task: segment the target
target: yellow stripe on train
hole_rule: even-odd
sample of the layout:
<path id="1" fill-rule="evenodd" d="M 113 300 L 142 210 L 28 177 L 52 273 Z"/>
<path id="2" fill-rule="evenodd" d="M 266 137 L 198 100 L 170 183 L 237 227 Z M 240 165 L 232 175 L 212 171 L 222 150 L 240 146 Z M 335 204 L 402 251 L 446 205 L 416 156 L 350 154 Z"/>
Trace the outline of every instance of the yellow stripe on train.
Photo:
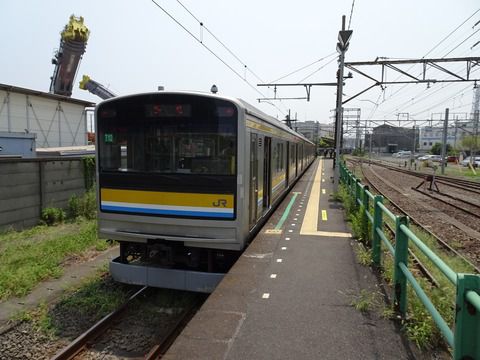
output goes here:
<path id="1" fill-rule="evenodd" d="M 101 201 L 108 201 L 130 203 L 153 204 L 179 206 L 204 207 L 209 207 L 234 208 L 234 196 L 231 194 L 212 194 L 190 193 L 166 192 L 143 191 L 135 190 L 112 189 L 108 188 L 101 188 Z"/>

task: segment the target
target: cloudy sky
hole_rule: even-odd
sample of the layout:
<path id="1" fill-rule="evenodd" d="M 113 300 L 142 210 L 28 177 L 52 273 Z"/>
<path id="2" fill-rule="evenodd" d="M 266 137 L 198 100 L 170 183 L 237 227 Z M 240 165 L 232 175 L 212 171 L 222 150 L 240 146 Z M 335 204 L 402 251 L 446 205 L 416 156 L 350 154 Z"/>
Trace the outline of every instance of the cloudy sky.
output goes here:
<path id="1" fill-rule="evenodd" d="M 312 87 L 311 101 L 293 100 L 258 102 L 257 98 L 274 96 L 273 90 L 255 85 L 277 81 L 281 83 L 318 82 L 334 82 L 337 68 L 336 42 L 342 15 L 346 15 L 347 24 L 353 31 L 350 47 L 346 55 L 346 61 L 372 61 L 376 58 L 406 59 L 480 56 L 480 28 L 480 3 L 476 0 L 356 0 L 352 9 L 352 0 L 241 1 L 223 0 L 135 0 L 62 0 L 2 0 L 0 4 L 0 23 L 2 27 L 2 55 L 0 59 L 0 83 L 18 86 L 47 92 L 54 67 L 50 61 L 59 44 L 60 33 L 71 14 L 84 17 L 91 34 L 77 77 L 77 84 L 83 73 L 102 83 L 118 94 L 155 91 L 160 84 L 168 90 L 190 90 L 209 91 L 212 84 L 216 84 L 221 94 L 242 98 L 274 116 L 282 119 L 289 110 L 301 121 L 312 120 L 329 123 L 335 103 L 335 87 Z M 473 95 L 473 83 L 445 84 L 390 85 L 383 89 L 377 87 L 349 102 L 346 106 L 361 109 L 362 119 L 387 120 L 407 117 L 417 120 L 435 118 L 448 107 L 453 114 L 470 114 Z M 353 78 L 346 80 L 345 95 L 350 97 L 372 83 L 355 73 Z M 302 87 L 277 88 L 277 97 L 305 97 L 305 91 Z M 76 87 L 72 97 L 98 102 L 98 98 Z M 465 76 L 466 67 L 458 63 L 447 68 Z M 480 65 L 472 68 L 472 77 L 480 78 Z M 389 81 L 399 77 L 392 72 L 386 72 Z M 429 69 L 429 77 L 441 76 L 438 72 Z M 408 69 L 417 76 L 421 67 Z M 376 73 L 374 68 L 363 68 L 367 72 Z"/>

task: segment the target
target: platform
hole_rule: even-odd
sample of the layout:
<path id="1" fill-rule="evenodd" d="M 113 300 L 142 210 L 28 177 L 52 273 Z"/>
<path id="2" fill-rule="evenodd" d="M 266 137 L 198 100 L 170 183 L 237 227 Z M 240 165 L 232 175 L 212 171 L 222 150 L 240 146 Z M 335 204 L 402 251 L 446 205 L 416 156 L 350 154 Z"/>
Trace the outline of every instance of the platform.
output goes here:
<path id="1" fill-rule="evenodd" d="M 284 200 L 278 209 L 178 338 L 163 359 L 232 359 L 414 359 L 414 355 L 392 322 L 372 313 L 365 315 L 351 305 L 366 288 L 369 293 L 378 292 L 377 280 L 370 270 L 357 263 L 350 233 L 345 221 L 341 205 L 332 198 L 332 159 L 317 159 Z"/>

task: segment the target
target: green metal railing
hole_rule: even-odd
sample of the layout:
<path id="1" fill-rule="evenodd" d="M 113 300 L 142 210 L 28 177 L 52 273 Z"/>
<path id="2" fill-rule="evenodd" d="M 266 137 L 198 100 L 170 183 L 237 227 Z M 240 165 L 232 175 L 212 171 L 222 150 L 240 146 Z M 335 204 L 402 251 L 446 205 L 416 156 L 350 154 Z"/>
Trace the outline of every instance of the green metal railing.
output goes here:
<path id="1" fill-rule="evenodd" d="M 340 176 L 349 193 L 355 199 L 355 204 L 363 208 L 362 217 L 362 232 L 371 239 L 372 247 L 372 259 L 374 266 L 380 267 L 382 263 L 382 243 L 391 254 L 394 260 L 393 278 L 394 288 L 394 302 L 396 309 L 402 317 L 406 317 L 407 307 L 407 284 L 409 283 L 420 300 L 431 315 L 444 338 L 452 349 L 455 360 L 480 360 L 480 275 L 456 273 L 409 229 L 409 217 L 395 215 L 383 205 L 383 196 L 373 194 L 346 168 L 344 164 L 340 164 Z M 455 319 L 452 330 L 447 322 L 441 315 L 408 267 L 409 240 L 413 243 L 446 277 L 456 288 L 455 306 Z M 383 231 L 384 215 L 389 218 L 395 223 L 395 244 L 393 245 Z M 369 234 L 369 224 L 371 229 Z"/>

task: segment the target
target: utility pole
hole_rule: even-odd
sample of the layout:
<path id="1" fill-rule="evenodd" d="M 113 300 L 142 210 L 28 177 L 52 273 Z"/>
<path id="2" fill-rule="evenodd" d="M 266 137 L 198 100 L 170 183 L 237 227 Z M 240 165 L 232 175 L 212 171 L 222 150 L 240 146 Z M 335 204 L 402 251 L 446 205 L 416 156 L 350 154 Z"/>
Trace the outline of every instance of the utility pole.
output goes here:
<path id="1" fill-rule="evenodd" d="M 449 108 L 446 108 L 445 113 L 445 117 L 443 131 L 443 137 L 441 153 L 441 173 L 443 176 L 445 172 L 446 154 L 446 148 L 447 138 L 448 126 Z"/>
<path id="2" fill-rule="evenodd" d="M 342 15 L 342 29 L 339 33 L 338 37 L 338 41 L 336 49 L 339 54 L 339 68 L 337 74 L 337 90 L 335 136 L 335 148 L 334 171 L 334 192 L 338 191 L 340 173 L 339 169 L 341 145 L 343 122 L 343 110 L 342 105 L 343 97 L 342 99 L 343 92 L 344 68 L 345 52 L 347 51 L 352 33 L 352 30 L 345 30 L 346 15 Z"/>
<path id="3" fill-rule="evenodd" d="M 473 166 L 474 163 L 474 157 L 473 150 L 478 151 L 478 130 L 480 113 L 479 110 L 475 110 L 474 114 L 473 133 L 474 138 L 471 145 L 470 157 L 470 161 Z M 476 144 L 474 146 L 473 142 L 474 143 Z"/>
<path id="4" fill-rule="evenodd" d="M 414 119 L 413 132 L 413 143 L 412 152 L 410 157 L 410 161 L 409 168 L 411 171 L 412 164 L 415 160 L 416 142 L 416 122 Z"/>

